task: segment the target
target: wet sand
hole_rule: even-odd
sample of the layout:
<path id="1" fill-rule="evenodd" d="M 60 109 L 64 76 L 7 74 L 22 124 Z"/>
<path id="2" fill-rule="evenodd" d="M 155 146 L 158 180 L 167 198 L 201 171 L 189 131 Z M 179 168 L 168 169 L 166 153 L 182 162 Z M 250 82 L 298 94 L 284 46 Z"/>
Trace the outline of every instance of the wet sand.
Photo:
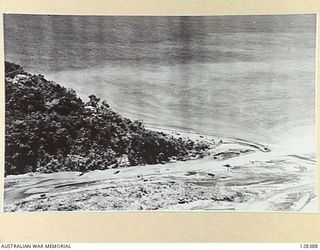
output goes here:
<path id="1" fill-rule="evenodd" d="M 92 171 L 80 176 L 78 172 L 64 172 L 48 174 L 29 174 L 5 177 L 5 188 L 4 211 L 52 211 L 57 210 L 66 211 L 70 210 L 91 211 L 120 210 L 198 210 L 221 211 L 308 211 L 315 212 L 317 208 L 316 199 L 316 163 L 315 158 L 307 154 L 298 155 L 294 154 L 283 154 L 280 150 L 275 151 L 267 145 L 231 138 L 225 138 L 199 135 L 195 133 L 170 130 L 164 130 L 175 136 L 189 137 L 194 140 L 207 140 L 215 143 L 204 158 L 185 161 L 178 161 L 164 164 L 140 166 L 124 168 Z"/>

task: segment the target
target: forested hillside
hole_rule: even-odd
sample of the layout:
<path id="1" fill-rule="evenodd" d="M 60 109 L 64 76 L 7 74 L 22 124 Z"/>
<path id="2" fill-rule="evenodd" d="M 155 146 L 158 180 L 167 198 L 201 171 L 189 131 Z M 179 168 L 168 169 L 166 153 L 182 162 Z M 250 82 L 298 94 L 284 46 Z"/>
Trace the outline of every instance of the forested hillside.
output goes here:
<path id="1" fill-rule="evenodd" d="M 33 75 L 24 71 L 22 67 L 13 63 L 5 62 L 5 113 L 6 117 L 5 126 L 5 174 L 20 174 L 30 172 L 83 171 L 82 172 L 98 169 L 114 168 L 128 166 L 163 163 L 172 159 L 183 160 L 196 156 L 201 156 L 209 146 L 204 142 L 194 142 L 188 139 L 175 138 L 164 133 L 147 130 L 141 121 L 132 121 L 113 111 L 106 102 L 93 95 L 88 96 L 90 100 L 86 103 L 77 96 L 74 90 L 66 88 L 56 83 L 46 80 L 43 75 Z"/>

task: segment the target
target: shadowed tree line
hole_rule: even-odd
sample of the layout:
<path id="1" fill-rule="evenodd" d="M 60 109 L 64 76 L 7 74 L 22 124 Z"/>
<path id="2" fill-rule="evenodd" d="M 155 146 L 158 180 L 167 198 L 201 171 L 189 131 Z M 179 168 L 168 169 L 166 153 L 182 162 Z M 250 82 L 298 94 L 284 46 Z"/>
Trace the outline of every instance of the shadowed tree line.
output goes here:
<path id="1" fill-rule="evenodd" d="M 56 83 L 46 80 L 43 75 L 33 75 L 26 72 L 21 66 L 5 61 L 5 113 L 6 117 L 5 124 L 5 174 L 19 174 L 31 172 L 42 172 L 47 173 L 59 171 L 87 171 L 99 169 L 113 168 L 138 165 L 164 163 L 171 159 L 184 160 L 196 155 L 201 156 L 210 146 L 203 142 L 194 142 L 188 139 L 174 138 L 164 133 L 147 130 L 141 121 L 132 121 L 113 111 L 106 102 L 93 95 L 89 95 L 89 101 L 85 103 L 77 96 L 74 90 L 66 88 Z"/>

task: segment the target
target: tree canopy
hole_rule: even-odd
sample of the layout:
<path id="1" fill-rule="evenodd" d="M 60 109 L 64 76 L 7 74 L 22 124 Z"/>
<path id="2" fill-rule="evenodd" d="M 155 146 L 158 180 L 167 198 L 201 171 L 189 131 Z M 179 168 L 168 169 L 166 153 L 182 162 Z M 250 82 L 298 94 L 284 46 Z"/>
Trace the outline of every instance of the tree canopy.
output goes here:
<path id="1" fill-rule="evenodd" d="M 86 104 L 77 96 L 74 90 L 66 88 L 54 82 L 46 80 L 43 75 L 33 75 L 24 71 L 22 67 L 13 63 L 5 62 L 5 174 L 20 174 L 30 172 L 82 171 L 148 164 L 155 164 L 168 161 L 173 158 L 180 160 L 185 159 L 192 155 L 205 151 L 209 146 L 203 142 L 195 142 L 185 139 L 173 137 L 164 133 L 147 130 L 141 121 L 132 121 L 113 111 L 105 101 L 101 102 L 99 98 L 94 95 L 89 95 L 89 100 Z"/>

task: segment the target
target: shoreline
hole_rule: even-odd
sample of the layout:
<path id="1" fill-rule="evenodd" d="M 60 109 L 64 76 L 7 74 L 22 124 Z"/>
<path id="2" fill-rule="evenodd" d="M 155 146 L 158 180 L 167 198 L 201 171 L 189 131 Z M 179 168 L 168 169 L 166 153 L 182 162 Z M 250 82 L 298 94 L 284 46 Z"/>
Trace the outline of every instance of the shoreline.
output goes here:
<path id="1" fill-rule="evenodd" d="M 170 136 L 177 138 L 190 139 L 195 142 L 202 141 L 210 143 L 214 143 L 212 147 L 207 151 L 208 153 L 204 158 L 212 157 L 214 152 L 220 152 L 228 149 L 228 145 L 231 147 L 237 145 L 239 149 L 246 148 L 246 147 L 254 149 L 265 153 L 271 151 L 266 144 L 262 144 L 243 139 L 236 138 L 230 137 L 226 137 L 211 135 L 206 135 L 196 132 L 185 130 L 178 130 L 170 128 L 153 127 L 149 126 L 145 126 L 146 129 L 156 132 L 163 132 Z M 191 158 L 187 158 L 184 160 L 168 161 L 168 162 L 156 164 L 149 164 L 123 167 L 106 169 L 107 170 L 95 170 L 86 172 L 85 174 L 92 172 L 99 171 L 103 171 L 112 170 L 116 171 L 117 169 L 130 168 L 149 166 L 164 165 L 171 164 L 175 162 L 183 162 L 197 160 L 198 158 L 193 159 Z M 45 175 L 49 175 L 57 173 L 81 173 L 77 171 L 59 171 L 61 172 L 47 173 L 33 172 L 29 173 L 14 175 L 8 175 L 4 178 L 10 178 L 10 176 L 15 177 L 22 176 Z M 222 146 L 222 150 L 216 150 Z M 235 157 L 230 157 L 227 159 L 234 158 Z M 267 150 L 264 149 L 267 148 Z"/>
<path id="2" fill-rule="evenodd" d="M 49 211 L 60 210 L 65 211 L 72 210 L 89 211 L 124 210 L 177 210 L 186 211 L 190 210 L 231 211 L 295 211 L 307 209 L 314 212 L 316 208 L 315 201 L 315 163 L 306 157 L 284 156 L 273 151 L 264 152 L 257 149 L 255 143 L 248 142 L 244 145 L 242 140 L 237 139 L 233 140 L 223 138 L 190 133 L 190 131 L 180 131 L 167 130 L 167 134 L 199 140 L 224 140 L 228 143 L 221 143 L 210 149 L 209 154 L 202 158 L 152 165 L 136 166 L 114 169 L 90 171 L 79 177 L 79 172 L 60 172 L 48 174 L 36 173 L 5 177 L 5 211 Z M 214 154 L 227 154 L 226 158 L 214 159 Z M 249 147 L 252 151 L 244 153 Z M 288 204 L 287 199 L 292 199 Z"/>
<path id="3" fill-rule="evenodd" d="M 117 79 L 105 77 L 104 72 L 108 72 L 108 68 L 113 66 L 108 64 L 101 66 L 91 67 L 86 70 L 90 73 L 90 77 L 87 77 L 85 82 L 79 77 L 81 69 L 71 69 L 57 72 L 53 71 L 41 71 L 40 73 L 45 74 L 47 78 L 59 83 L 66 87 L 76 90 L 78 96 L 84 100 L 88 99 L 89 92 L 84 88 L 90 79 L 89 85 L 97 82 L 97 75 L 100 83 L 111 92 L 103 94 L 104 93 L 99 93 L 100 85 L 92 85 L 98 90 L 94 93 L 98 95 L 103 99 L 108 100 L 108 104 L 112 107 L 113 110 L 122 115 L 133 120 L 143 119 L 146 126 L 155 127 L 159 127 L 155 123 L 161 122 L 161 124 L 166 124 L 166 120 L 171 120 L 171 128 L 175 127 L 179 130 L 186 130 L 180 120 L 176 120 L 176 117 L 170 113 L 170 109 L 166 110 L 160 109 L 161 110 L 152 109 L 153 112 L 148 111 L 142 109 L 134 103 L 129 102 L 124 106 L 111 97 L 114 95 L 119 95 L 122 99 L 125 91 L 121 89 L 113 89 Z M 315 121 L 311 119 L 303 119 L 299 117 L 299 118 L 282 122 L 273 122 L 273 125 L 267 126 L 260 125 L 256 127 L 254 123 L 248 124 L 244 123 L 238 124 L 234 124 L 232 120 L 228 120 L 222 119 L 221 122 L 214 122 L 206 124 L 202 128 L 202 132 L 205 133 L 210 130 L 210 135 L 225 137 L 238 137 L 252 141 L 257 141 L 268 144 L 274 144 L 278 143 L 277 137 L 282 135 L 286 130 L 288 128 L 307 125 L 314 125 Z M 168 113 L 168 115 L 163 119 L 158 120 L 157 115 L 158 111 Z M 197 129 L 199 124 L 197 124 L 187 129 L 193 132 Z M 232 129 L 225 131 L 224 128 L 226 127 L 230 128 L 232 125 Z M 146 105 L 150 105 L 155 103 L 149 101 Z M 240 135 L 238 135 L 238 131 L 242 131 Z M 80 82 L 83 84 L 76 84 Z"/>

